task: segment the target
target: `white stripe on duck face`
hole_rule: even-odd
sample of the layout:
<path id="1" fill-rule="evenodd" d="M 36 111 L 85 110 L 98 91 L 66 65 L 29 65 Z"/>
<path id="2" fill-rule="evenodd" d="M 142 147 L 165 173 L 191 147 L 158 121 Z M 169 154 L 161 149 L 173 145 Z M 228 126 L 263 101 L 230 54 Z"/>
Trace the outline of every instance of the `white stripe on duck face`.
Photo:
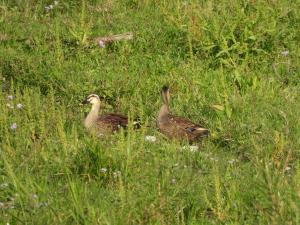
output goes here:
<path id="1" fill-rule="evenodd" d="M 95 94 L 90 94 L 88 97 L 88 98 L 93 97 L 99 98 L 99 96 Z"/>
<path id="2" fill-rule="evenodd" d="M 91 94 L 87 97 L 87 101 L 91 101 L 93 98 L 100 99 L 98 95 L 94 94 Z"/>

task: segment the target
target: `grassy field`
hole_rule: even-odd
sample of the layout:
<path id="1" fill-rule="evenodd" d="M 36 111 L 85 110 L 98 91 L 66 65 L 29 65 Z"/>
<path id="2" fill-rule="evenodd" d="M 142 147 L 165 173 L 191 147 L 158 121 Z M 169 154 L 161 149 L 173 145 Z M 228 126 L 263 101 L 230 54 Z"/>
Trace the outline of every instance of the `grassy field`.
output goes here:
<path id="1" fill-rule="evenodd" d="M 198 224 L 300 224 L 300 79 L 299 60 L 300 2 L 287 0 L 179 1 L 123 0 L 64 1 L 2 0 L 0 4 L 0 66 L 0 224 Z M 162 102 L 159 92 L 165 83 L 171 87 L 171 108 L 174 113 L 185 116 L 209 128 L 211 135 L 202 141 L 198 151 L 191 151 L 186 144 L 166 139 L 156 128 L 155 118 Z M 122 132 L 101 141 L 86 134 L 82 124 L 84 114 L 91 108 L 78 104 L 91 92 L 105 97 L 103 111 L 125 113 L 132 118 L 139 117 L 144 124 L 138 132 L 129 127 L 128 133 Z M 130 41 L 121 41 L 101 48 L 93 42 L 93 38 L 133 31 L 134 39 Z M 144 140 L 147 135 L 156 136 L 155 143 Z"/>

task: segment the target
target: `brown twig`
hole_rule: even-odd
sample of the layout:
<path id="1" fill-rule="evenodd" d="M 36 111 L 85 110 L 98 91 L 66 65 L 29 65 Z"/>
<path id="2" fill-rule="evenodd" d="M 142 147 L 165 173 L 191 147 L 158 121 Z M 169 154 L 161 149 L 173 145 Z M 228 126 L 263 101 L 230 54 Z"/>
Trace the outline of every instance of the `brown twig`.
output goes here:
<path id="1" fill-rule="evenodd" d="M 133 39 L 133 33 L 129 32 L 130 33 L 126 33 L 114 35 L 102 37 L 99 37 L 95 38 L 95 42 L 101 47 L 104 48 L 106 44 L 111 43 L 116 41 L 129 40 Z"/>

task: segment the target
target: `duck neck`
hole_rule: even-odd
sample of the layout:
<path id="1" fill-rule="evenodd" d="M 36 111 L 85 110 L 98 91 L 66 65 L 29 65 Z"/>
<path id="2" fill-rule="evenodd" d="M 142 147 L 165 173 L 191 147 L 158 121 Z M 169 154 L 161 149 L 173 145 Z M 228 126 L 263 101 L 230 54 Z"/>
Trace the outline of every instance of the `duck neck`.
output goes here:
<path id="1" fill-rule="evenodd" d="M 158 116 L 158 120 L 159 124 L 161 122 L 163 122 L 168 115 L 169 113 L 169 106 L 167 104 L 163 104 L 159 111 Z"/>
<path id="2" fill-rule="evenodd" d="M 100 103 L 97 103 L 92 105 L 92 109 L 91 110 L 85 119 L 84 124 L 86 128 L 88 128 L 92 127 L 95 123 L 98 117 L 98 115 L 100 107 Z"/>

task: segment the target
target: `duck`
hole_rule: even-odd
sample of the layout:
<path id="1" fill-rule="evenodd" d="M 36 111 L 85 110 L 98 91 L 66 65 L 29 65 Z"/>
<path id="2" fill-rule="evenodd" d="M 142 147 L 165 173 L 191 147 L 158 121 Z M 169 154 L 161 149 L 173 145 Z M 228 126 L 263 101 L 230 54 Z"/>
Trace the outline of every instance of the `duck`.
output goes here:
<path id="1" fill-rule="evenodd" d="M 113 134 L 120 130 L 122 128 L 127 128 L 128 126 L 128 117 L 124 115 L 115 113 L 110 113 L 99 115 L 99 113 L 101 102 L 100 97 L 96 94 L 91 94 L 81 103 L 84 104 L 91 104 L 92 106 L 91 110 L 85 118 L 84 121 L 84 126 L 86 130 L 90 133 L 95 135 L 100 138 Z M 133 121 L 133 125 L 138 128 L 139 123 L 138 121 Z"/>
<path id="2" fill-rule="evenodd" d="M 192 143 L 204 137 L 208 136 L 209 130 L 196 123 L 195 123 L 190 120 L 180 116 L 172 115 L 169 109 L 170 95 L 169 91 L 169 87 L 165 85 L 162 87 L 161 92 L 163 103 L 158 113 L 157 120 L 157 126 L 160 132 L 170 139 L 177 139 L 181 141 L 186 140 L 190 143 Z"/>

